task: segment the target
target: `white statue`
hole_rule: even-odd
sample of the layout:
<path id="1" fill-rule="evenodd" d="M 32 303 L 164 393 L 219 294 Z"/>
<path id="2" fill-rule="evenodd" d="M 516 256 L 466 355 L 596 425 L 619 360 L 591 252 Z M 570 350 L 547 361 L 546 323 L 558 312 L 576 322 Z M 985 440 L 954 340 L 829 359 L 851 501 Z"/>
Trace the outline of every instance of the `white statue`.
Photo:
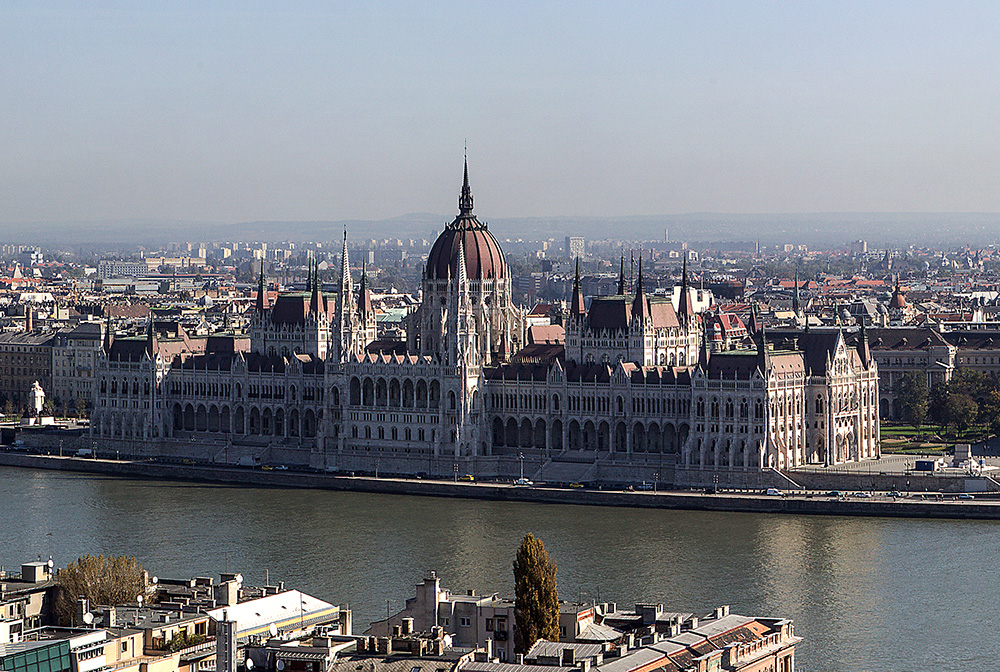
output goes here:
<path id="1" fill-rule="evenodd" d="M 37 380 L 33 382 L 30 393 L 31 395 L 31 408 L 33 416 L 41 416 L 45 398 L 45 393 Z"/>

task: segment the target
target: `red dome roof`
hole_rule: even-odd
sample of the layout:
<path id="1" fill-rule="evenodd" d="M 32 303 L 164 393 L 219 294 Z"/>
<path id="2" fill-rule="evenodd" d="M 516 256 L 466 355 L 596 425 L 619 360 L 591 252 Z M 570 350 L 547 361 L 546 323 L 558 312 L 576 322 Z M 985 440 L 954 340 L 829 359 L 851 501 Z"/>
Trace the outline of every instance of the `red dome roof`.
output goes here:
<path id="1" fill-rule="evenodd" d="M 460 212 L 454 221 L 447 225 L 432 247 L 428 258 L 426 275 L 427 279 L 445 279 L 457 277 L 459 260 L 461 248 L 464 242 L 466 271 L 469 280 L 479 280 L 504 278 L 508 276 L 506 261 L 498 242 L 484 224 L 480 223 L 472 212 L 473 202 L 468 180 L 468 168 L 466 162 L 464 182 L 459 203 Z"/>

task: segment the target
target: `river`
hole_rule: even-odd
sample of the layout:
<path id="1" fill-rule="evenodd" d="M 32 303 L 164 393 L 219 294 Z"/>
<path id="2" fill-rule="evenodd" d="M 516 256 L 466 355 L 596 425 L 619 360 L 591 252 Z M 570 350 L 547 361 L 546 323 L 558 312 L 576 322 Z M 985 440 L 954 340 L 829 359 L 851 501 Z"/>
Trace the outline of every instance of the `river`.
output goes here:
<path id="1" fill-rule="evenodd" d="M 519 540 L 528 531 L 540 536 L 557 561 L 560 596 L 566 600 L 664 603 L 667 610 L 705 612 L 726 603 L 738 614 L 791 617 L 804 640 L 797 649 L 798 671 L 992 669 L 1000 651 L 993 621 L 995 587 L 1000 577 L 1000 521 L 921 520 L 694 512 L 552 505 L 129 480 L 85 474 L 0 467 L 0 563 L 9 568 L 51 554 L 59 567 L 84 554 L 135 554 L 151 573 L 166 577 L 216 576 L 223 571 L 241 571 L 249 584 L 262 585 L 266 576 L 354 610 L 355 633 L 390 610 L 397 611 L 428 571 L 434 570 L 451 590 L 512 593 L 511 563 Z"/>

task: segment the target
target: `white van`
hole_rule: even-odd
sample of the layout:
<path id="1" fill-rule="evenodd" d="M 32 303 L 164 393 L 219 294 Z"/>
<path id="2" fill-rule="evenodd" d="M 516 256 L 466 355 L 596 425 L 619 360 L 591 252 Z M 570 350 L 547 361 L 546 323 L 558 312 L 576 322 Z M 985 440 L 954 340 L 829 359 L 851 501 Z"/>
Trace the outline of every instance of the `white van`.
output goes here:
<path id="1" fill-rule="evenodd" d="M 766 496 L 774 496 L 783 497 L 784 493 L 780 490 L 776 488 L 768 488 L 766 492 Z"/>

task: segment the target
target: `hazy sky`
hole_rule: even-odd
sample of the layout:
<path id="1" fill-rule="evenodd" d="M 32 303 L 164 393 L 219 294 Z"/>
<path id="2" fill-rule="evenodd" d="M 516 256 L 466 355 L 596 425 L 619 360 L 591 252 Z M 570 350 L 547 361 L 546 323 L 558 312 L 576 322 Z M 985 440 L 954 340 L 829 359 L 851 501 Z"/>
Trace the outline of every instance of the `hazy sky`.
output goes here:
<path id="1" fill-rule="evenodd" d="M 454 212 L 466 139 L 477 212 L 486 217 L 657 214 L 694 212 L 939 211 L 1000 211 L 1000 3 L 926 2 L 563 2 L 169 2 L 0 2 L 0 221 L 166 218 L 217 220 L 384 218 L 410 212 Z"/>

